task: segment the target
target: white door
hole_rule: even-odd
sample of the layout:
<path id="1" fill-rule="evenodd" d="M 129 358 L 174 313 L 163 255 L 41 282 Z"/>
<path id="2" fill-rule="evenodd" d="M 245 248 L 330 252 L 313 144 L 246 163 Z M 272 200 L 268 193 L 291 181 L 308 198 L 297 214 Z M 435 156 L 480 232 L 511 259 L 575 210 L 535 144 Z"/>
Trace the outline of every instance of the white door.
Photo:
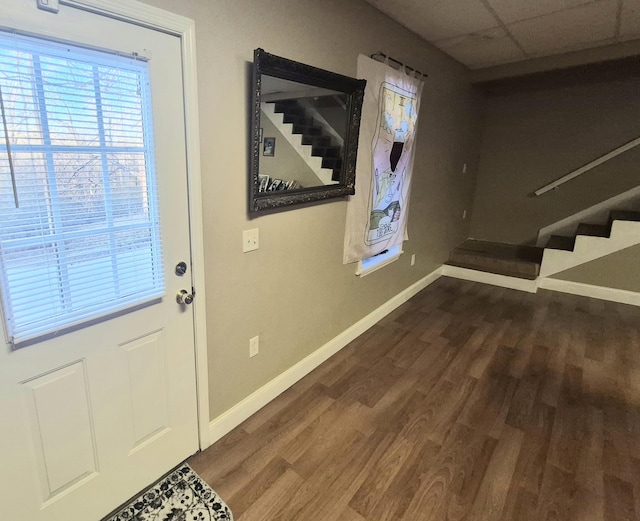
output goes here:
<path id="1" fill-rule="evenodd" d="M 0 26 L 7 28 L 129 55 L 135 52 L 148 57 L 153 124 L 164 290 L 162 297 L 106 319 L 102 319 L 53 337 L 48 336 L 15 350 L 9 343 L 0 346 L 0 513 L 1 519 L 42 521 L 46 520 L 87 521 L 101 518 L 198 450 L 193 306 L 177 304 L 176 295 L 181 289 L 191 292 L 190 253 L 180 39 L 176 37 L 63 5 L 57 15 L 36 9 L 36 0 L 1 0 Z M 188 265 L 186 275 L 177 275 L 175 266 L 182 260 Z M 13 152 L 17 158 L 21 149 L 16 145 Z M 10 335 L 2 325 L 8 343 Z"/>

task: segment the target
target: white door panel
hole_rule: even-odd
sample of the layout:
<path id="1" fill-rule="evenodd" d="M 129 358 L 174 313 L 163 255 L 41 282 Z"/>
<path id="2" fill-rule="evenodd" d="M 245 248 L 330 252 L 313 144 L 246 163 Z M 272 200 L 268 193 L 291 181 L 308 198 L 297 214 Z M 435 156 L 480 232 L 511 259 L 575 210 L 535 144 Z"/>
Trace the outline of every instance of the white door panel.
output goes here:
<path id="1" fill-rule="evenodd" d="M 9 345 L 0 346 L 0 504 L 3 519 L 46 521 L 88 521 L 102 517 L 176 465 L 198 449 L 193 318 L 192 307 L 178 305 L 174 296 L 182 289 L 191 290 L 190 270 L 182 278 L 175 274 L 176 262 L 190 260 L 190 254 L 180 39 L 176 37 L 62 5 L 58 15 L 37 10 L 35 0 L 2 0 L 0 26 L 129 54 L 136 51 L 150 58 L 156 162 L 166 293 L 161 302 L 12 352 Z"/>

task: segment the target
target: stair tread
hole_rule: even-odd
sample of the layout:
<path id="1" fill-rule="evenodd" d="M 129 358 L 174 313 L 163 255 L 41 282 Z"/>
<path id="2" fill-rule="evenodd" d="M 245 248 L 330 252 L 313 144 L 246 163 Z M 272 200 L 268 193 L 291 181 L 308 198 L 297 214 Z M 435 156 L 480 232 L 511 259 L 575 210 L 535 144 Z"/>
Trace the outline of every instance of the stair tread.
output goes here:
<path id="1" fill-rule="evenodd" d="M 519 245 L 486 241 L 475 239 L 468 239 L 453 251 L 463 251 L 483 253 L 499 258 L 508 259 L 514 259 L 525 260 L 533 262 L 540 262 L 542 258 L 543 248 L 527 245 Z"/>
<path id="2" fill-rule="evenodd" d="M 317 156 L 329 158 L 330 157 L 339 157 L 341 151 L 341 147 L 335 146 L 312 146 L 312 155 Z"/>
<path id="3" fill-rule="evenodd" d="M 614 210 L 610 212 L 610 221 L 619 220 L 636 221 L 640 221 L 640 212 L 636 211 L 626 210 Z"/>
<path id="4" fill-rule="evenodd" d="M 575 244 L 575 237 L 571 237 L 556 235 L 551 235 L 544 248 L 552 249 L 569 251 L 573 251 Z"/>
<path id="5" fill-rule="evenodd" d="M 525 271 L 535 269 L 539 264 L 538 262 L 521 259 L 505 258 L 497 257 L 489 253 L 483 252 L 476 252 L 459 250 L 455 249 L 450 255 L 449 260 L 459 262 L 467 262 L 485 265 L 493 265 L 506 267 L 510 267 L 517 271 L 521 269 Z"/>
<path id="6" fill-rule="evenodd" d="M 610 237 L 610 225 L 604 225 L 584 223 L 580 223 L 577 228 L 576 235 L 580 235 L 600 237 Z"/>
<path id="7" fill-rule="evenodd" d="M 320 127 L 301 124 L 294 124 L 292 129 L 292 133 L 297 134 L 301 134 L 305 136 L 322 136 L 322 128 Z"/>
<path id="8" fill-rule="evenodd" d="M 470 269 L 531 280 L 536 279 L 539 273 L 543 249 L 533 246 L 507 244 L 469 239 L 451 252 L 448 261 L 444 264 Z"/>
<path id="9" fill-rule="evenodd" d="M 481 264 L 477 264 L 468 262 L 461 262 L 453 260 L 449 260 L 444 264 L 448 265 L 480 271 L 529 280 L 534 280 L 538 277 L 539 269 L 534 272 L 516 271 L 503 268 L 499 266 L 489 266 Z"/>
<path id="10" fill-rule="evenodd" d="M 313 136 L 303 135 L 302 140 L 302 145 L 323 146 L 331 146 L 331 137 L 324 135 L 317 136 Z"/>

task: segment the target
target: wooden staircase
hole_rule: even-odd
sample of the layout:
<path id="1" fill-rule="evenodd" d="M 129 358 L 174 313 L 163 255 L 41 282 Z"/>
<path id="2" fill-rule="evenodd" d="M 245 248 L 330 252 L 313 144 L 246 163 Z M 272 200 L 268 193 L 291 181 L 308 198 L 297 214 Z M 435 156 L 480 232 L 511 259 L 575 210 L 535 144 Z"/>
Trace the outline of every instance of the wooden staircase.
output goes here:
<path id="1" fill-rule="evenodd" d="M 640 212 L 615 210 L 610 212 L 607 224 L 581 223 L 577 228 L 575 236 L 551 235 L 544 248 L 532 246 L 506 244 L 470 239 L 466 241 L 451 252 L 446 265 L 523 279 L 533 280 L 550 275 L 609 254 L 624 248 L 640 243 Z"/>

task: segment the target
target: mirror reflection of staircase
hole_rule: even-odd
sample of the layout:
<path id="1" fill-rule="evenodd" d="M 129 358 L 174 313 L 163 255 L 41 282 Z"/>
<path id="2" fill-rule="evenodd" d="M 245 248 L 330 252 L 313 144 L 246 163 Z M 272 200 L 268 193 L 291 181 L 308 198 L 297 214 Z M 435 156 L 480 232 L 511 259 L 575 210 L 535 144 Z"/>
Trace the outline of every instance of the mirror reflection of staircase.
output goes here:
<path id="1" fill-rule="evenodd" d="M 312 147 L 311 156 L 320 157 L 322 161 L 322 168 L 327 168 L 333 170 L 332 181 L 339 181 L 342 164 L 342 147 L 333 144 L 331 135 L 325 132 L 323 126 L 315 121 L 313 117 L 308 116 L 303 106 L 298 103 L 295 99 L 288 99 L 274 102 L 274 113 L 283 113 L 283 123 L 293 124 L 292 133 L 301 135 L 302 141 L 302 145 L 307 145 Z"/>
<path id="2" fill-rule="evenodd" d="M 603 224 L 579 223 L 574 236 L 551 235 L 544 247 L 508 244 L 472 239 L 468 239 L 451 252 L 446 265 L 523 279 L 534 280 L 541 276 L 547 276 L 635 244 L 640 244 L 640 211 L 614 210 L 609 213 L 608 221 Z"/>

